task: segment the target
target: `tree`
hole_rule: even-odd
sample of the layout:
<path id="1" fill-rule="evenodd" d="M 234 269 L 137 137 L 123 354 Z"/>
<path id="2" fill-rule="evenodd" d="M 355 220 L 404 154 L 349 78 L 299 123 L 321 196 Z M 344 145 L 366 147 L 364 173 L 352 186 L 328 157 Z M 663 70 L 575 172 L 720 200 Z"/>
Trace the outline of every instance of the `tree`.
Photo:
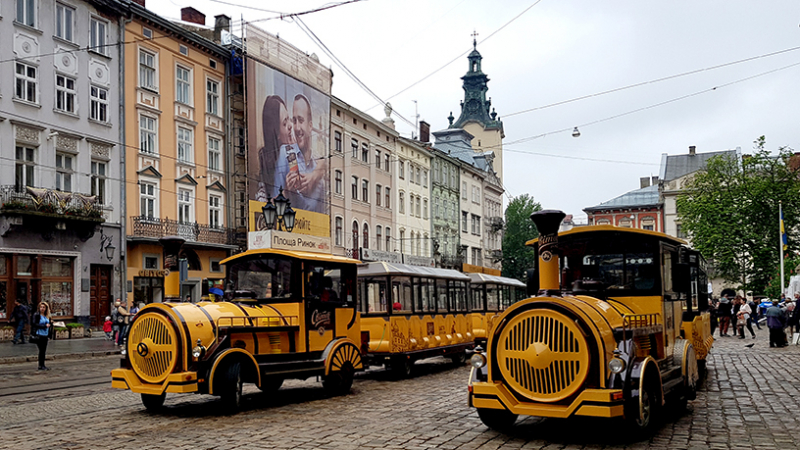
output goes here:
<path id="1" fill-rule="evenodd" d="M 754 142 L 754 155 L 744 155 L 741 161 L 730 155 L 714 157 L 707 162 L 706 169 L 696 173 L 686 184 L 686 192 L 677 198 L 677 211 L 680 222 L 691 238 L 693 246 L 699 250 L 725 280 L 738 284 L 738 288 L 763 293 L 780 261 L 779 236 L 779 202 L 782 202 L 785 227 L 789 235 L 789 253 L 796 251 L 800 246 L 789 230 L 797 229 L 800 206 L 800 178 L 791 152 L 785 148 L 780 148 L 776 157 L 764 148 L 766 139 L 762 136 Z"/>
<path id="2" fill-rule="evenodd" d="M 541 205 L 526 193 L 514 198 L 508 205 L 505 212 L 505 228 L 502 245 L 503 257 L 503 275 L 510 278 L 516 278 L 525 281 L 525 273 L 527 269 L 535 267 L 534 249 L 525 246 L 525 242 L 538 236 L 538 232 L 534 224 L 530 219 L 531 214 L 542 209 Z"/>

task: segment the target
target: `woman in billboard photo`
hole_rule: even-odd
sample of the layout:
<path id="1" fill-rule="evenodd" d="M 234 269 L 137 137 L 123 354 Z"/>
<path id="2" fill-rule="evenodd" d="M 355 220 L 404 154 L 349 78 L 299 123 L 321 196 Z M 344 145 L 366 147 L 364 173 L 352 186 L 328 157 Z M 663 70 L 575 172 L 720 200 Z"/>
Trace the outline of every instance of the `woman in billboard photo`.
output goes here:
<path id="1" fill-rule="evenodd" d="M 292 117 L 288 113 L 284 100 L 279 95 L 271 95 L 266 98 L 262 113 L 262 126 L 264 141 L 264 145 L 258 152 L 260 170 L 260 174 L 256 201 L 266 202 L 268 198 L 276 196 L 279 187 L 283 186 L 285 182 L 276 185 L 275 173 L 281 146 L 294 144 Z"/>

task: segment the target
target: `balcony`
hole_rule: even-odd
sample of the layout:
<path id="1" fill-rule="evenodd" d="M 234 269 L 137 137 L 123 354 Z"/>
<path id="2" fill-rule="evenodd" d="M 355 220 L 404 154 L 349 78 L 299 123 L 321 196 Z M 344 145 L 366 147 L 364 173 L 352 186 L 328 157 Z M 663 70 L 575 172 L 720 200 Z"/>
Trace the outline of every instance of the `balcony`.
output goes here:
<path id="1" fill-rule="evenodd" d="M 66 192 L 52 189 L 28 187 L 12 185 L 0 186 L 0 215 L 3 219 L 0 223 L 0 235 L 4 236 L 11 230 L 15 228 L 24 229 L 40 232 L 45 240 L 50 240 L 56 230 L 72 230 L 84 241 L 92 237 L 98 224 L 105 222 L 102 206 L 97 202 L 97 197 L 73 192 Z"/>
<path id="2" fill-rule="evenodd" d="M 129 231 L 132 237 L 156 240 L 166 236 L 179 236 L 185 239 L 187 244 L 194 243 L 218 246 L 237 246 L 236 233 L 234 229 L 220 227 L 216 228 L 194 222 L 190 223 L 183 223 L 174 220 L 154 218 L 143 216 L 131 217 L 132 225 Z"/>

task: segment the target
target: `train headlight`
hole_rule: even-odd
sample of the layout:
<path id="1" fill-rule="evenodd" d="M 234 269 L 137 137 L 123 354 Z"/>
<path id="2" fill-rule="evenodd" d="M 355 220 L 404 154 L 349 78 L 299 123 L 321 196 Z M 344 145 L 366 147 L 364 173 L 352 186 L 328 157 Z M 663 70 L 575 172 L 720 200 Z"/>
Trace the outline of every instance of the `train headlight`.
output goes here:
<path id="1" fill-rule="evenodd" d="M 485 355 L 481 353 L 474 353 L 470 359 L 470 365 L 476 369 L 479 369 L 485 366 L 487 361 Z"/>
<path id="2" fill-rule="evenodd" d="M 194 359 L 198 359 L 203 356 L 203 355 L 205 351 L 206 350 L 204 346 L 202 346 L 201 341 L 200 339 L 197 340 L 197 344 L 192 350 L 192 355 Z"/>
<path id="3" fill-rule="evenodd" d="M 622 359 L 614 357 L 610 360 L 608 364 L 609 371 L 615 374 L 621 373 L 625 368 L 626 364 Z"/>

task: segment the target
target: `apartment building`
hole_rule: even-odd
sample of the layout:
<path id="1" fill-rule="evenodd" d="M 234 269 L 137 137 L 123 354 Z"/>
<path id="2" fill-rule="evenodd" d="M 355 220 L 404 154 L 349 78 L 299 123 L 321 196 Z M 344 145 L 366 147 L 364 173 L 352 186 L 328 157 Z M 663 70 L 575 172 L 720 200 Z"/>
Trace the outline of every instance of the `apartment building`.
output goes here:
<path id="1" fill-rule="evenodd" d="M 399 136 L 397 147 L 397 169 L 394 173 L 394 182 L 397 193 L 396 224 L 397 230 L 397 240 L 393 249 L 387 249 L 414 256 L 431 257 L 431 253 L 430 186 L 430 170 L 432 157 L 430 152 L 423 142 Z"/>
<path id="2" fill-rule="evenodd" d="M 236 249 L 234 232 L 229 228 L 230 216 L 227 192 L 230 188 L 226 152 L 226 72 L 228 51 L 211 41 L 145 9 L 143 0 L 128 4 L 129 21 L 125 27 L 125 54 L 124 87 L 126 154 L 127 210 L 130 217 L 127 230 L 127 261 L 128 299 L 137 303 L 159 302 L 168 299 L 198 300 L 207 295 L 208 288 L 225 277 L 219 262 Z M 186 240 L 178 257 L 183 262 L 178 289 L 164 291 L 165 278 L 169 276 L 160 238 L 176 236 Z"/>
<path id="3" fill-rule="evenodd" d="M 19 0 L 0 2 L 0 36 L 6 44 L 0 47 L 0 125 L 0 260 L 0 326 L 6 323 L 16 300 L 34 309 L 39 301 L 49 302 L 55 320 L 80 322 L 87 326 L 100 324 L 109 311 L 112 297 L 122 295 L 124 277 L 120 262 L 124 252 L 124 208 L 121 164 L 124 145 L 120 143 L 119 78 L 121 59 L 119 51 L 121 11 L 115 2 L 74 0 L 54 1 Z"/>

